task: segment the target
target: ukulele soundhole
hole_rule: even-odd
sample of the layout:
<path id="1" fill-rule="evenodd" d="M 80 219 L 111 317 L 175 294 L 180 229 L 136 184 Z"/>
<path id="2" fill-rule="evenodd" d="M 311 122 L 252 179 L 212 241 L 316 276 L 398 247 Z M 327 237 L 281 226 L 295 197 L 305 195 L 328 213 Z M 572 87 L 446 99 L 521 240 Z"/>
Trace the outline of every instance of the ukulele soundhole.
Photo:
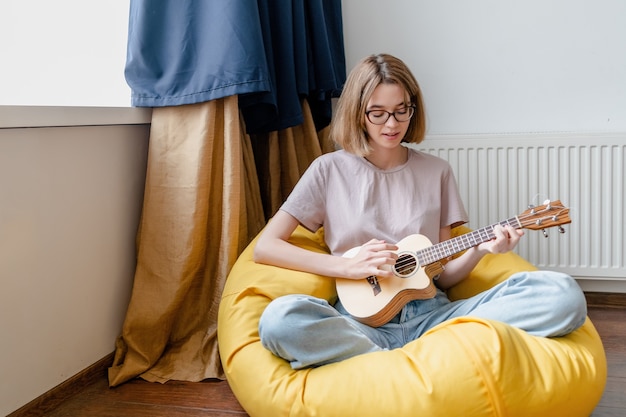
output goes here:
<path id="1" fill-rule="evenodd" d="M 418 263 L 416 257 L 409 253 L 400 253 L 398 259 L 394 267 L 394 270 L 397 276 L 401 278 L 405 278 L 409 277 L 414 274 L 418 267 Z"/>

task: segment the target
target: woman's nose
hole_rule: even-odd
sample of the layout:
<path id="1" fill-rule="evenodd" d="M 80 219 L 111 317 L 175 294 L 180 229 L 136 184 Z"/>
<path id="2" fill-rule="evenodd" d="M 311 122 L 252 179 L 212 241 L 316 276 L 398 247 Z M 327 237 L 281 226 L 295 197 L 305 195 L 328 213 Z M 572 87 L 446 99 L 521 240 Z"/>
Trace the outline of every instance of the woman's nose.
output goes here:
<path id="1" fill-rule="evenodd" d="M 395 114 L 390 114 L 390 115 L 386 122 L 385 121 L 385 125 L 395 126 L 396 125 L 399 123 L 395 117 Z"/>

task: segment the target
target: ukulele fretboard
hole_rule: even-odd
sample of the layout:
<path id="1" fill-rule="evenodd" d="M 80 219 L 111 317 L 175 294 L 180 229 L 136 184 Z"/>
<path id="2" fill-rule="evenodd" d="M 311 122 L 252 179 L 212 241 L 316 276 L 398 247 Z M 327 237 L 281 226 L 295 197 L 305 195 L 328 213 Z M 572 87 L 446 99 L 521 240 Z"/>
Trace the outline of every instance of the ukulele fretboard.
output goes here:
<path id="1" fill-rule="evenodd" d="M 416 256 L 420 265 L 423 266 L 428 265 L 446 258 L 487 241 L 491 240 L 495 237 L 494 230 L 495 226 L 499 225 L 504 226 L 509 225 L 517 229 L 521 228 L 522 224 L 517 217 L 514 217 L 495 224 L 484 227 L 468 233 L 445 241 L 417 251 Z"/>

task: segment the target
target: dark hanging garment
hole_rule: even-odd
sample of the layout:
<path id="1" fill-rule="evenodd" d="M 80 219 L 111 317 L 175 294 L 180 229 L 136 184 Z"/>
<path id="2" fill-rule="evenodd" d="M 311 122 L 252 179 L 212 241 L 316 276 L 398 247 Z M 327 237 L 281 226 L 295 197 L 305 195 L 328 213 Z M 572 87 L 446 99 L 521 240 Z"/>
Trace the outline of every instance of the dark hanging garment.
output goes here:
<path id="1" fill-rule="evenodd" d="M 306 35 L 304 17 L 304 11 L 300 8 L 302 2 L 297 0 L 277 2 L 270 0 L 258 0 L 259 15 L 261 20 L 260 24 L 263 35 L 264 48 L 272 86 L 271 91 L 240 96 L 239 104 L 245 120 L 248 133 L 261 133 L 279 130 L 302 123 L 303 117 L 300 108 L 300 97 L 305 95 L 308 90 L 308 82 L 302 80 L 302 75 L 307 73 L 306 42 Z"/>
<path id="2" fill-rule="evenodd" d="M 172 106 L 202 102 L 239 94 L 240 107 L 249 133 L 261 133 L 288 128 L 303 123 L 303 118 L 300 100 L 308 99 L 318 129 L 325 127 L 330 121 L 331 98 L 338 96 L 346 77 L 342 27 L 341 0 L 296 0 L 281 2 L 270 0 L 131 0 L 128 47 L 125 74 L 132 91 L 131 105 L 142 107 Z"/>
<path id="3" fill-rule="evenodd" d="M 309 72 L 309 102 L 315 123 L 318 130 L 328 125 L 332 115 L 331 98 L 339 96 L 346 79 L 346 71 L 342 19 L 341 1 L 310 0 L 306 2 L 308 10 L 308 27 L 310 32 L 308 49 L 311 56 L 308 61 L 315 63 L 314 70 Z"/>
<path id="4" fill-rule="evenodd" d="M 345 57 L 343 39 L 341 0 L 293 0 L 289 2 L 278 2 L 271 0 L 258 0 L 259 11 L 266 55 L 272 83 L 272 90 L 264 93 L 250 94 L 240 98 L 240 104 L 249 133 L 260 133 L 283 129 L 303 123 L 300 100 L 304 98 L 308 100 L 318 130 L 329 124 L 331 115 L 331 97 L 338 97 L 346 77 Z"/>

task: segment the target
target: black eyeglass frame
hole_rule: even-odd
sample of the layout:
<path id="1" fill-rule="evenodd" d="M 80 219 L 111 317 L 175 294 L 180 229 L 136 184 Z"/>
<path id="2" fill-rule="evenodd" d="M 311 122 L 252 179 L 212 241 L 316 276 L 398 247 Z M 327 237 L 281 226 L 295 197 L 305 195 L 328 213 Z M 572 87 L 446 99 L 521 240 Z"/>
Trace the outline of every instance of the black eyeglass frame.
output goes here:
<path id="1" fill-rule="evenodd" d="M 415 105 L 411 105 L 395 111 L 396 112 L 389 112 L 385 110 L 381 110 L 377 109 L 366 111 L 365 114 L 369 122 L 375 125 L 384 125 L 388 121 L 391 116 L 393 116 L 395 120 L 399 123 L 406 122 L 412 118 L 415 113 L 416 107 Z M 383 112 L 387 114 L 387 116 L 383 121 L 375 122 L 370 119 L 370 112 Z M 399 120 L 395 113 L 405 111 L 403 110 L 408 110 L 408 116 L 404 115 L 407 119 L 401 118 L 404 120 Z"/>

